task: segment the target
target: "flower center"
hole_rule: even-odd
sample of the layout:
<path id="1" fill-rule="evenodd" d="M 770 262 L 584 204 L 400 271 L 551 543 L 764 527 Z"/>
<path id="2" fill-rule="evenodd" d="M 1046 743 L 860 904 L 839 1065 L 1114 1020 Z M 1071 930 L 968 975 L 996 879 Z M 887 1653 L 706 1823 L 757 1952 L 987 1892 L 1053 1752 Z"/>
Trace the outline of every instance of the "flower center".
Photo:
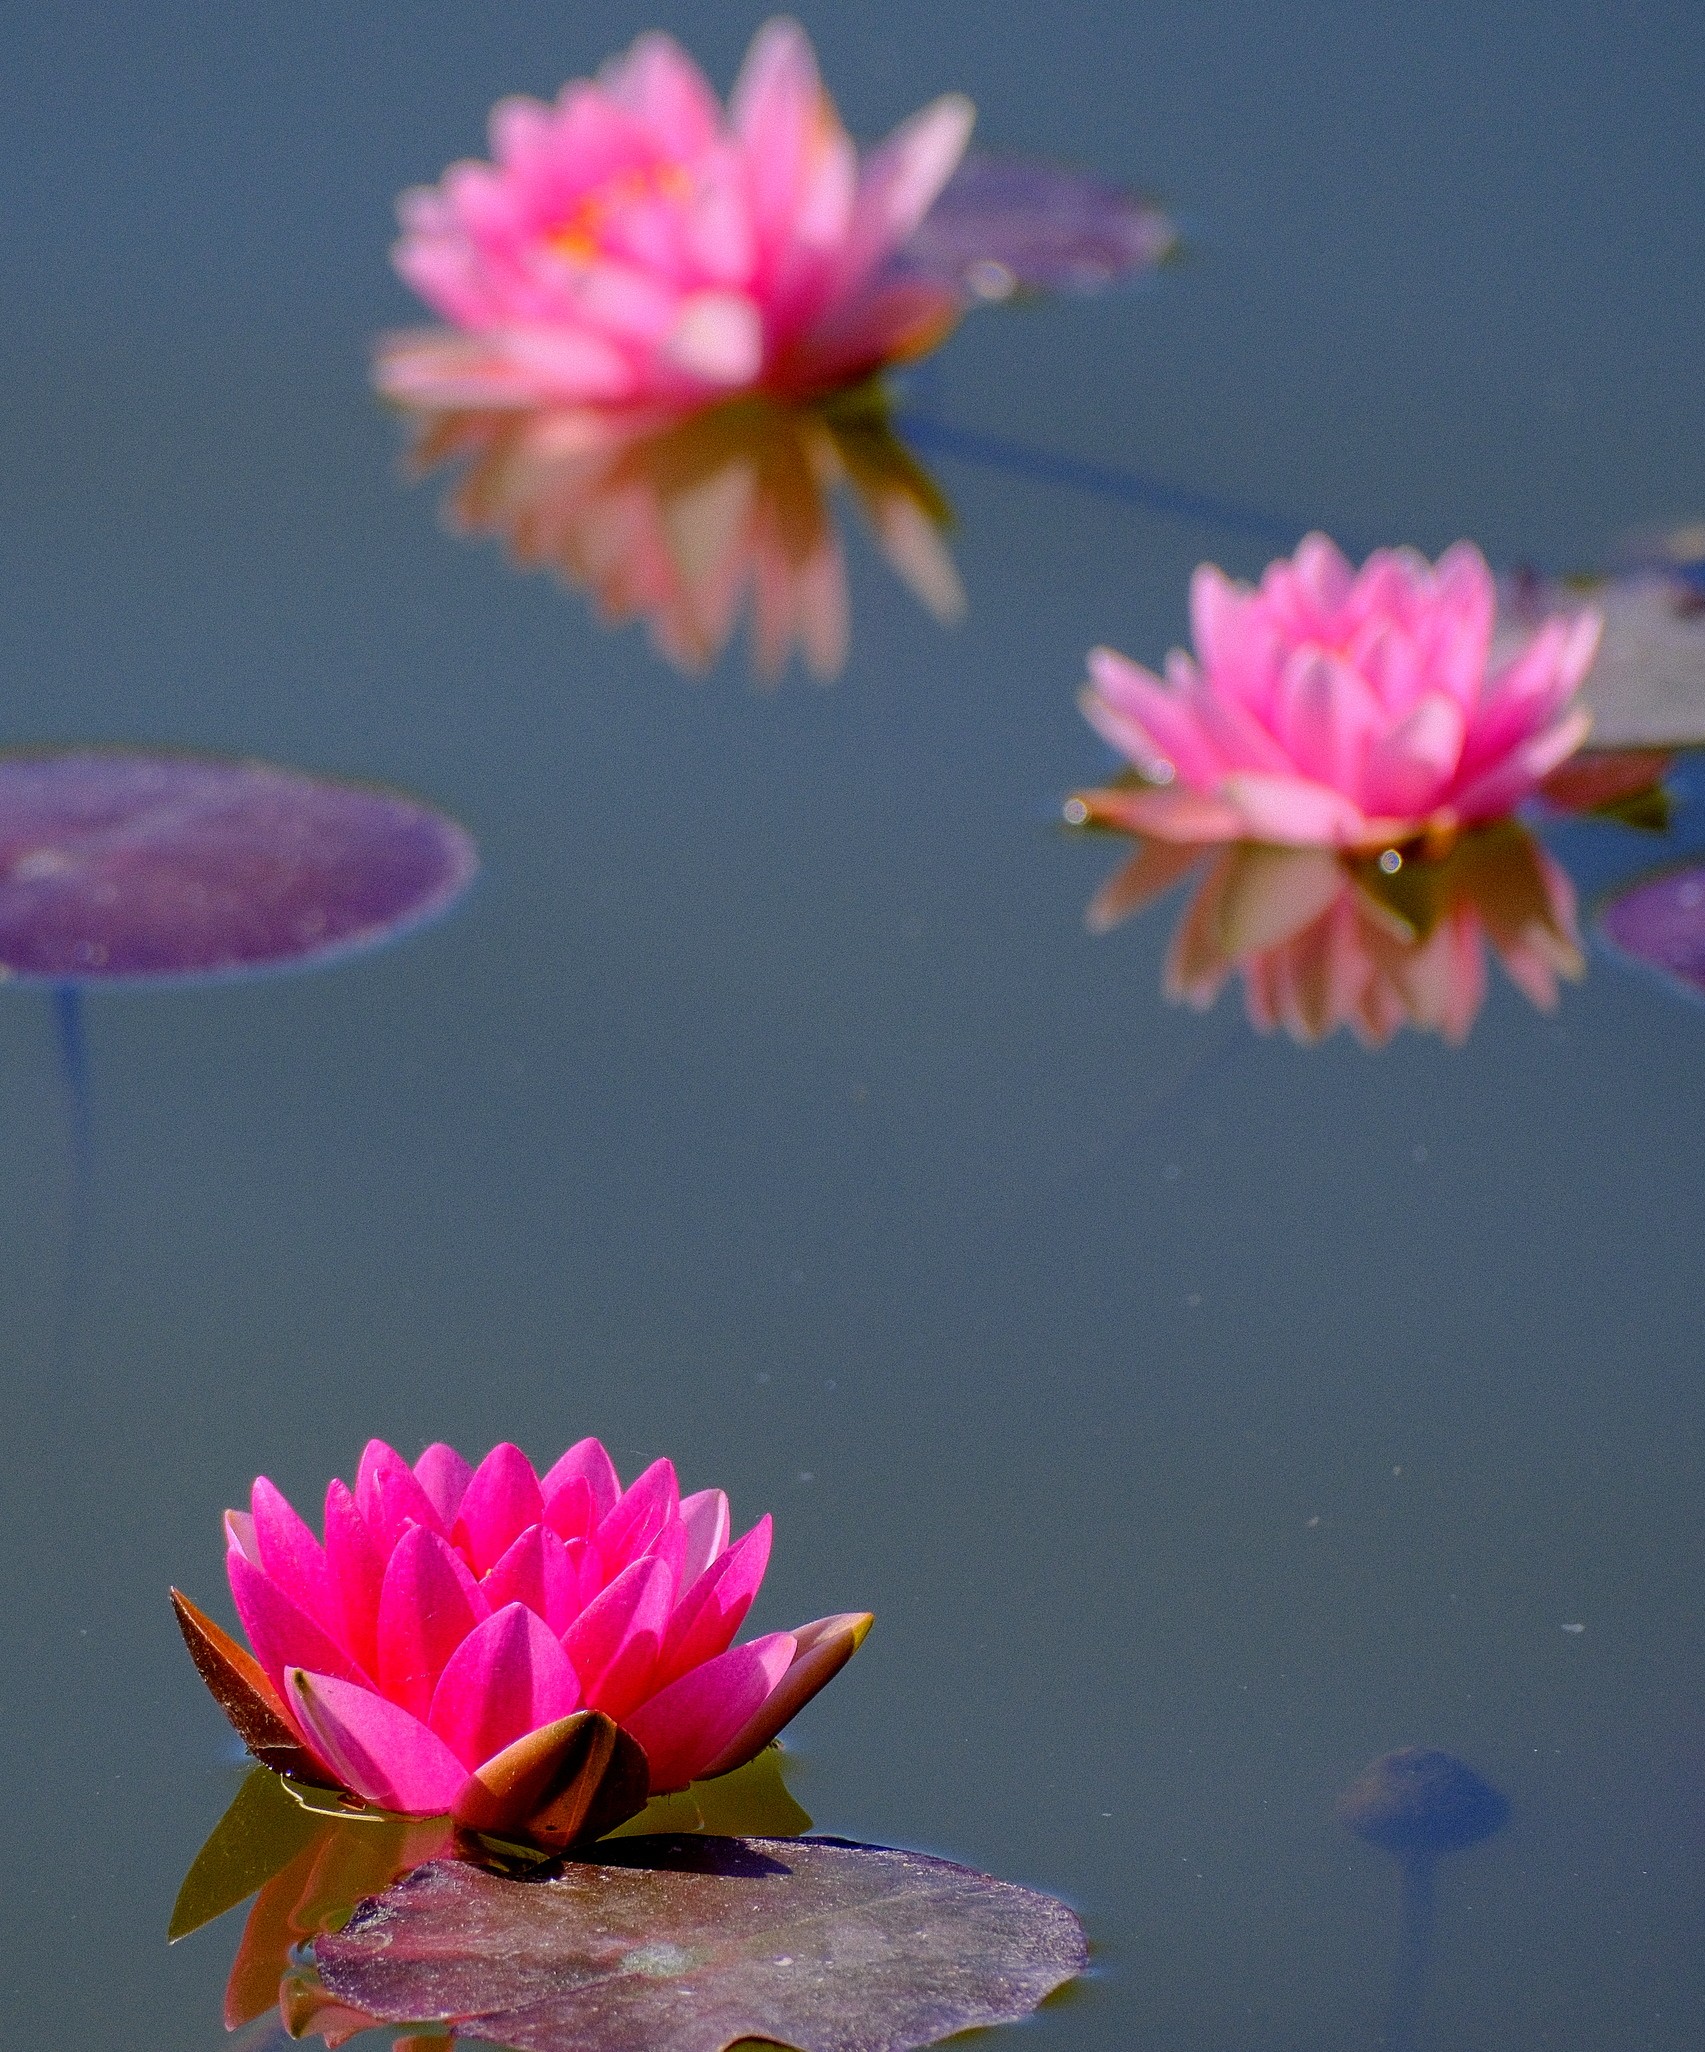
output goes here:
<path id="1" fill-rule="evenodd" d="M 623 171 L 582 195 L 546 239 L 558 254 L 579 261 L 593 261 L 602 253 L 611 227 L 623 215 L 650 202 L 684 203 L 692 191 L 692 178 L 685 166 L 677 162 L 660 162 Z"/>

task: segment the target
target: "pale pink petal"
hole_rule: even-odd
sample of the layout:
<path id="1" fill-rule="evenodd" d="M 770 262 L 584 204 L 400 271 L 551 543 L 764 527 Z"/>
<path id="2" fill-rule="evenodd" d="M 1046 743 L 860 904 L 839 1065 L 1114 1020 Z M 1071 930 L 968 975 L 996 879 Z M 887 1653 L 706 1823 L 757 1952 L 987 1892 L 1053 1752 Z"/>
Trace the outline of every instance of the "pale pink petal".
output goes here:
<path id="1" fill-rule="evenodd" d="M 1309 644 L 1295 651 L 1283 667 L 1276 700 L 1274 730 L 1300 777 L 1352 797 L 1359 796 L 1363 766 L 1371 739 L 1382 725 L 1382 708 L 1361 676 L 1339 657 Z"/>
<path id="2" fill-rule="evenodd" d="M 510 1443 L 501 1443 L 489 1452 L 474 1472 L 463 1496 L 452 1537 L 455 1544 L 479 1576 L 492 1567 L 518 1535 L 542 1519 L 544 1508 L 538 1477 L 523 1450 Z"/>
<path id="3" fill-rule="evenodd" d="M 380 1598 L 377 1627 L 377 1680 L 384 1695 L 419 1717 L 427 1714 L 440 1676 L 455 1650 L 488 1615 L 491 1607 L 460 1556 L 439 1534 L 415 1525 L 403 1534 L 387 1565 Z"/>
<path id="4" fill-rule="evenodd" d="M 261 1564 L 260 1554 L 252 1513 L 228 1509 L 223 1516 L 228 1545 L 243 1554 L 258 1568 Z"/>
<path id="5" fill-rule="evenodd" d="M 839 265 L 843 286 L 860 280 L 913 235 L 962 159 L 975 121 L 975 106 L 962 94 L 946 94 L 909 117 L 867 160 L 860 175 L 847 244 Z"/>
<path id="6" fill-rule="evenodd" d="M 1098 822 L 1173 842 L 1201 845 L 1236 840 L 1246 826 L 1241 812 L 1224 797 L 1205 796 L 1173 784 L 1163 789 L 1111 790 L 1078 794 L 1089 815 Z"/>
<path id="7" fill-rule="evenodd" d="M 435 1507 L 444 1531 L 452 1528 L 471 1475 L 470 1466 L 455 1449 L 442 1442 L 436 1442 L 428 1447 L 414 1465 L 414 1474 Z"/>
<path id="8" fill-rule="evenodd" d="M 722 1490 L 709 1489 L 682 1499 L 679 1509 L 685 1540 L 681 1570 L 683 1582 L 689 1586 L 728 1548 L 731 1526 L 728 1498 Z"/>
<path id="9" fill-rule="evenodd" d="M 541 1618 L 518 1602 L 497 1611 L 464 1640 L 442 1673 L 426 1722 L 466 1767 L 474 1768 L 526 1733 L 579 1709 L 582 1695 L 575 1673 L 556 1638 Z"/>
<path id="10" fill-rule="evenodd" d="M 762 315 L 748 295 L 723 290 L 696 293 L 682 301 L 663 347 L 668 361 L 682 371 L 713 386 L 737 386 L 755 379 L 763 364 L 764 334 Z"/>
<path id="11" fill-rule="evenodd" d="M 671 36 L 653 31 L 638 38 L 620 65 L 610 67 L 600 82 L 606 91 L 646 122 L 662 147 L 681 158 L 690 158 L 711 147 L 719 134 L 721 109 L 701 71 Z"/>
<path id="12" fill-rule="evenodd" d="M 728 1651 L 670 1684 L 624 1720 L 625 1727 L 644 1749 L 649 1764 L 651 1793 L 660 1794 L 683 1788 L 707 1767 L 758 1711 L 787 1673 L 797 1647 L 793 1633 L 776 1633 Z"/>
<path id="13" fill-rule="evenodd" d="M 1354 801 L 1335 791 L 1306 779 L 1255 772 L 1238 772 L 1223 780 L 1220 795 L 1237 810 L 1244 838 L 1282 845 L 1368 846 L 1373 836 L 1372 825 Z"/>
<path id="14" fill-rule="evenodd" d="M 292 1668 L 286 1678 L 286 1700 L 325 1760 L 353 1792 L 367 1801 L 398 1812 L 426 1815 L 448 1813 L 467 1779 L 467 1770 L 451 1750 L 418 1719 L 373 1692 L 336 1676 Z"/>
<path id="15" fill-rule="evenodd" d="M 1371 813 L 1424 818 L 1441 802 L 1458 769 L 1466 733 L 1466 720 L 1459 701 L 1438 690 L 1423 697 L 1410 714 L 1382 738 L 1369 754 L 1363 787 L 1364 802 Z"/>
<path id="16" fill-rule="evenodd" d="M 757 1710 L 714 1758 L 698 1770 L 699 1778 L 711 1778 L 744 1764 L 770 1743 L 793 1717 L 837 1674 L 863 1642 L 875 1620 L 869 1612 L 836 1614 L 801 1627 L 794 1632 L 795 1654 L 782 1678 Z"/>
<path id="17" fill-rule="evenodd" d="M 1211 793 L 1229 765 L 1203 731 L 1192 707 L 1178 694 L 1110 649 L 1096 649 L 1090 653 L 1089 667 L 1095 688 L 1080 696 L 1081 709 L 1097 731 L 1149 777 L 1165 783 L 1175 774 L 1189 789 Z"/>

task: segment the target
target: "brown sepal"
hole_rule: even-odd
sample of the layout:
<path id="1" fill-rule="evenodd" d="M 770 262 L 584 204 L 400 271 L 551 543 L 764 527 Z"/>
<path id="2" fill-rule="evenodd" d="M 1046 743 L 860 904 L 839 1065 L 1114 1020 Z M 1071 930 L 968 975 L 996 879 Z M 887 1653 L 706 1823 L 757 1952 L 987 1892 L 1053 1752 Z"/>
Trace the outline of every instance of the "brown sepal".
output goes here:
<path id="1" fill-rule="evenodd" d="M 267 1767 L 300 1780 L 327 1785 L 327 1773 L 305 1748 L 289 1722 L 277 1694 L 257 1661 L 175 1587 L 170 1593 L 174 1612 L 195 1667 L 251 1754 Z"/>
<path id="2" fill-rule="evenodd" d="M 471 1778 L 455 1809 L 456 1822 L 466 1831 L 523 1840 L 550 1852 L 560 1852 L 603 1835 L 642 1810 L 648 1797 L 649 1769 L 641 1746 L 602 1712 L 582 1711 L 527 1734 L 483 1765 Z"/>

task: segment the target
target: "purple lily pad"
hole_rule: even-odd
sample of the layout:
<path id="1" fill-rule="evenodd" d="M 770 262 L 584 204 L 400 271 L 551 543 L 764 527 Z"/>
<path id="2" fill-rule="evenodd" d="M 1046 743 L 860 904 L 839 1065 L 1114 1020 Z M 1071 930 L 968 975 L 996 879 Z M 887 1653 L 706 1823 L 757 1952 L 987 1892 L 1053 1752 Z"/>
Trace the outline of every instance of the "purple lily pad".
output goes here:
<path id="1" fill-rule="evenodd" d="M 680 1838 L 631 1841 L 632 1863 L 569 1865 L 551 1881 L 511 1881 L 454 1861 L 431 1863 L 358 1910 L 343 1931 L 315 1942 L 321 1981 L 339 2003 L 385 2023 L 449 2023 L 455 2032 L 532 2052 L 719 2052 L 750 2036 L 813 2052 L 909 2052 L 958 2031 L 1020 2019 L 1086 1966 L 1086 1944 L 1076 1916 L 1057 1900 L 924 1855 L 827 1839 Z"/>
<path id="2" fill-rule="evenodd" d="M 1176 231 L 1164 211 L 1132 192 L 1097 177 L 1050 163 L 1000 155 L 974 154 L 967 157 L 900 255 L 904 267 L 984 299 L 999 300 L 1019 292 L 1094 291 L 1152 268 L 1176 245 Z"/>
<path id="3" fill-rule="evenodd" d="M 1612 899 L 1601 914 L 1601 927 L 1614 947 L 1698 996 L 1705 996 L 1705 865 L 1695 862 L 1637 882 Z"/>
<path id="4" fill-rule="evenodd" d="M 25 981 L 73 984 L 218 978 L 315 964 L 376 945 L 446 909 L 467 887 L 478 868 L 474 841 L 459 825 L 402 794 L 319 779 L 258 762 L 117 751 L 84 751 L 0 756 L 0 973 Z"/>

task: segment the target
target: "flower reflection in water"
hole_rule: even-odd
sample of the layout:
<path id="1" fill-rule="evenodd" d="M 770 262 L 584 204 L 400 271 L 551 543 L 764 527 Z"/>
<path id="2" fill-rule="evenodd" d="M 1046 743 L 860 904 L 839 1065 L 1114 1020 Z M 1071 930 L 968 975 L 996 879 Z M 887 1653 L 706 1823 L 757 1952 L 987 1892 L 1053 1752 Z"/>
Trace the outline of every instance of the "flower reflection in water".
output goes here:
<path id="1" fill-rule="evenodd" d="M 414 463 L 422 470 L 460 458 L 466 466 L 447 503 L 452 522 L 465 532 L 499 534 L 523 566 L 552 568 L 572 586 L 585 589 L 612 625 L 644 619 L 664 657 L 691 674 L 709 669 L 749 609 L 753 668 L 764 679 L 779 678 L 796 649 L 815 676 L 831 679 L 845 664 L 850 630 L 846 570 L 834 501 L 843 485 L 855 497 L 886 560 L 930 611 L 946 623 L 964 611 L 964 594 L 944 539 L 952 514 L 939 488 L 894 433 L 880 388 L 869 385 L 820 405 L 787 406 L 760 397 L 735 401 L 638 434 L 575 411 L 415 411 Z"/>
<path id="2" fill-rule="evenodd" d="M 1242 976 L 1248 1019 L 1262 1033 L 1282 1028 L 1299 1043 L 1314 1043 L 1347 1026 L 1367 1047 L 1382 1047 L 1404 1026 L 1437 1033 L 1453 1046 L 1464 1041 L 1486 997 L 1488 945 L 1518 988 L 1542 1010 L 1556 1006 L 1559 980 L 1584 973 L 1572 885 L 1558 864 L 1519 823 L 1507 819 L 1464 836 L 1441 858 L 1354 859 L 1323 849 L 1290 849 L 1243 843 L 1209 849 L 1150 839 L 1100 891 L 1086 915 L 1092 929 L 1105 930 L 1194 874 L 1198 886 L 1173 936 L 1163 979 L 1167 997 L 1206 1010 L 1234 972 Z M 1073 823 L 1097 822 L 1092 793 L 1067 807 Z"/>
<path id="3" fill-rule="evenodd" d="M 458 1840 L 450 1820 L 409 1818 L 370 1810 L 351 1815 L 330 1791 L 313 1790 L 256 1766 L 198 1855 L 182 1885 L 170 1925 L 171 1940 L 182 1939 L 254 1896 L 226 1985 L 223 2014 L 226 2030 L 237 2031 L 275 2009 L 291 2038 L 316 2035 L 334 2048 L 374 2024 L 374 2018 L 338 2002 L 321 1984 L 306 1951 L 317 1937 L 342 1928 L 360 1899 L 380 1894 L 425 1862 L 477 1848 Z M 616 1835 L 626 1838 L 657 1833 L 792 1837 L 808 1832 L 813 1822 L 784 1785 L 782 1750 L 773 1744 L 745 1767 L 674 1796 L 656 1799 Z M 395 2042 L 402 2047 L 444 2045 L 438 2031 Z M 485 1858 L 502 1859 L 499 1848 L 487 1847 Z"/>

